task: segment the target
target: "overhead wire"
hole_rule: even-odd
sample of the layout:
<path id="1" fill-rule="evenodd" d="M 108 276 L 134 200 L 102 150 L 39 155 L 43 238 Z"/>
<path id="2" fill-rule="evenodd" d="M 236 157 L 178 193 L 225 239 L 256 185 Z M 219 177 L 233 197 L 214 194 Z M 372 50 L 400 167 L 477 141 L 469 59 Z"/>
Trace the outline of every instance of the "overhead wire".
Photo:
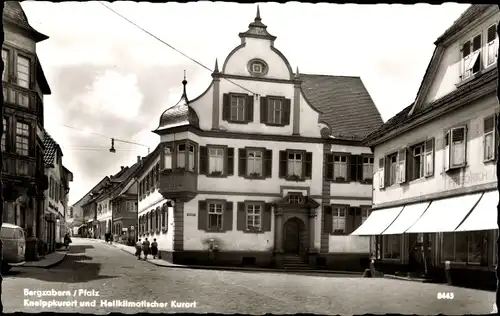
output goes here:
<path id="1" fill-rule="evenodd" d="M 179 50 L 170 44 L 166 42 L 137 24 L 121 14 L 113 9 L 104 4 L 102 1 L 98 1 L 100 4 L 109 10 L 128 22 L 144 32 L 162 43 L 172 49 L 189 59 L 200 66 L 213 73 L 213 70 Z M 221 77 L 225 80 L 241 88 L 255 96 L 258 94 L 233 81 L 227 78 Z"/>
<path id="2" fill-rule="evenodd" d="M 84 129 L 77 128 L 69 125 L 64 124 L 61 126 L 68 128 L 76 130 L 89 134 L 101 137 L 108 139 L 114 139 L 114 141 L 123 143 L 147 147 L 149 150 L 150 146 L 143 144 L 135 142 L 120 139 L 113 137 L 108 136 L 110 135 L 105 135 L 93 132 L 88 131 Z"/>

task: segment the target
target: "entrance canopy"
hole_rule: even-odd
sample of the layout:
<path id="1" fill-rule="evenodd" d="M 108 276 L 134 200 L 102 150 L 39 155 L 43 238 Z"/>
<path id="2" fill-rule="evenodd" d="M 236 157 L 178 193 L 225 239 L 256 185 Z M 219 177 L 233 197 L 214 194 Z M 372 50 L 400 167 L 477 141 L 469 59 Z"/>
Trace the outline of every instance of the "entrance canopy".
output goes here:
<path id="1" fill-rule="evenodd" d="M 406 205 L 403 209 L 401 213 L 396 219 L 381 235 L 402 234 L 409 228 L 418 220 L 427 209 L 430 203 L 431 202 L 424 202 L 426 203 L 421 203 Z"/>
<path id="2" fill-rule="evenodd" d="M 477 203 L 483 193 L 476 193 L 478 194 L 465 195 L 439 200 L 433 201 L 423 215 L 419 218 L 417 222 L 408 229 L 405 233 L 424 233 L 447 232 L 453 232 Z"/>
<path id="3" fill-rule="evenodd" d="M 493 191 L 484 193 L 479 202 L 473 210 L 465 220 L 455 231 L 470 231 L 491 230 L 498 229 L 497 224 L 497 206 L 499 199 L 499 195 L 498 191 Z"/>
<path id="4" fill-rule="evenodd" d="M 372 211 L 370 215 L 362 225 L 355 231 L 350 235 L 368 236 L 379 235 L 387 229 L 391 225 L 401 212 L 404 206 L 397 207 Z"/>

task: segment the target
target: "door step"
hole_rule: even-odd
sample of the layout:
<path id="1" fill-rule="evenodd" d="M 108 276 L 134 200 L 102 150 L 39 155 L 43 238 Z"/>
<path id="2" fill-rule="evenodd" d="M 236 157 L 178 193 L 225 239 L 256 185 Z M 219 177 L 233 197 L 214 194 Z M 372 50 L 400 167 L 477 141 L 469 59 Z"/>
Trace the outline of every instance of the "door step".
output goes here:
<path id="1" fill-rule="evenodd" d="M 288 255 L 283 257 L 283 265 L 285 269 L 296 270 L 313 270 L 313 268 L 309 265 L 307 261 L 301 257 L 297 255 Z"/>

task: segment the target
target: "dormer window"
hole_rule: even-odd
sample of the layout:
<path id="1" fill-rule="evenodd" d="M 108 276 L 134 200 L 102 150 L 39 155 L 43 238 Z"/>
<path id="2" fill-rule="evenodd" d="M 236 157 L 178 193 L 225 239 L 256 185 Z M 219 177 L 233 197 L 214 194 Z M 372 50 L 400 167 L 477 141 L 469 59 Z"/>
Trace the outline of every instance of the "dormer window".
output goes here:
<path id="1" fill-rule="evenodd" d="M 263 76 L 267 74 L 268 68 L 267 64 L 262 60 L 258 59 L 253 59 L 255 60 L 251 60 L 248 64 L 248 70 L 252 76 Z"/>
<path id="2" fill-rule="evenodd" d="M 472 75 L 480 71 L 481 63 L 481 53 L 482 41 L 481 34 L 478 34 L 470 40 L 464 43 L 462 47 L 462 63 L 463 67 L 462 76 L 462 80 L 468 79 Z"/>
<path id="3" fill-rule="evenodd" d="M 486 65 L 487 67 L 495 63 L 497 59 L 498 50 L 498 46 L 497 31 L 496 32 L 497 27 L 495 23 L 494 25 L 490 26 L 487 31 L 487 63 Z"/>

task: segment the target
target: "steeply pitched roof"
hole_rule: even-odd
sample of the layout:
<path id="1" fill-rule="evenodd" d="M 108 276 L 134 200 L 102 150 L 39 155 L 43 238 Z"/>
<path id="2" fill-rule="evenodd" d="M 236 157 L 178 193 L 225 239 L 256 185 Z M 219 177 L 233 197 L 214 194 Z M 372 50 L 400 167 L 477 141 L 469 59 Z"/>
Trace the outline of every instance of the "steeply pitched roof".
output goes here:
<path id="1" fill-rule="evenodd" d="M 43 142 L 45 147 L 44 156 L 44 161 L 46 165 L 53 165 L 56 154 L 58 151 L 61 155 L 62 153 L 60 147 L 57 143 L 50 135 L 47 131 L 44 131 L 45 135 L 44 140 Z"/>
<path id="2" fill-rule="evenodd" d="M 103 185 L 109 181 L 109 177 L 107 176 L 106 176 L 83 196 L 76 202 L 71 206 L 73 206 L 79 203 L 80 202 L 91 193 L 96 190 L 99 190 Z M 88 203 L 90 200 L 84 204 L 84 205 Z"/>
<path id="3" fill-rule="evenodd" d="M 437 45 L 441 43 L 459 31 L 479 17 L 482 14 L 493 6 L 497 6 L 493 4 L 473 4 L 465 10 L 453 24 L 436 40 L 434 44 Z"/>
<path id="4" fill-rule="evenodd" d="M 362 140 L 365 136 L 378 129 L 383 123 L 381 116 L 372 99 L 365 87 L 360 77 L 301 74 L 299 77 L 302 81 L 302 90 L 307 99 L 316 110 L 320 111 L 320 121 L 327 123 L 331 129 L 331 135 L 340 138 Z"/>
<path id="5" fill-rule="evenodd" d="M 3 20 L 9 21 L 17 25 L 22 28 L 26 29 L 34 38 L 37 42 L 42 41 L 49 38 L 49 37 L 35 30 L 29 23 L 26 15 L 24 11 L 21 6 L 19 1 L 4 1 Z"/>

